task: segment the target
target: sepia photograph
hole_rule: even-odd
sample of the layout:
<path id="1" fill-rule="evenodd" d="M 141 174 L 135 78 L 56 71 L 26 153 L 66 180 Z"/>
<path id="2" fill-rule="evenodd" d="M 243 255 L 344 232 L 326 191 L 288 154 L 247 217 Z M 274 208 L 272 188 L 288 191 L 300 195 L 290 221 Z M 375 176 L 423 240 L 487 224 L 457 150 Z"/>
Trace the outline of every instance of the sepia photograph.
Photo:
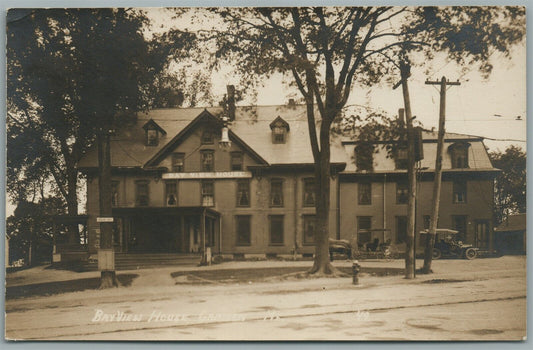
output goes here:
<path id="1" fill-rule="evenodd" d="M 5 12 L 6 35 L 5 308 L 5 340 L 12 341 L 503 341 L 523 344 L 527 339 L 526 140 L 527 132 L 526 7 L 520 6 L 331 6 L 265 7 L 180 7 L 12 8 Z"/>

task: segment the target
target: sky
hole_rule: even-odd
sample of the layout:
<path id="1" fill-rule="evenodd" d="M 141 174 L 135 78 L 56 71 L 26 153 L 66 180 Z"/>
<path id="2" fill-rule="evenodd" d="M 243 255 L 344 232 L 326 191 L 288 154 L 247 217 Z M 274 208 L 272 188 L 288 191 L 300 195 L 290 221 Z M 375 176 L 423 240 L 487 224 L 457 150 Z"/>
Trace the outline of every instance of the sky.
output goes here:
<path id="1" fill-rule="evenodd" d="M 455 63 L 447 61 L 438 55 L 426 73 L 426 69 L 413 69 L 409 84 L 413 115 L 427 128 L 437 127 L 439 111 L 439 95 L 438 86 L 424 84 L 427 79 L 438 80 L 443 76 L 452 81 L 459 81 L 462 85 L 449 87 L 447 91 L 446 118 L 446 131 L 486 137 L 485 143 L 490 150 L 503 150 L 512 143 L 525 149 L 527 115 L 526 110 L 527 97 L 526 92 L 526 46 L 523 44 L 513 48 L 510 61 L 497 54 L 490 58 L 494 67 L 491 75 L 485 80 L 475 68 L 465 74 Z M 371 111 L 384 111 L 391 115 L 396 115 L 399 108 L 403 108 L 402 89 L 392 90 L 392 86 L 386 83 L 371 88 L 359 86 L 354 86 L 348 105 L 363 106 Z M 277 105 L 287 103 L 290 93 L 298 93 L 283 85 L 281 76 L 277 75 L 264 82 L 264 86 L 259 88 L 256 103 L 260 105 Z M 237 80 L 230 67 L 222 73 L 213 74 L 212 82 L 215 101 L 220 100 L 226 90 L 226 85 L 233 84 L 239 89 Z M 152 18 L 160 23 L 159 28 L 161 30 L 174 26 L 173 20 L 160 9 L 148 10 Z M 12 213 L 13 205 L 7 204 L 7 217 Z"/>
<path id="2" fill-rule="evenodd" d="M 443 75 L 450 81 L 459 81 L 461 86 L 452 86 L 447 89 L 446 118 L 446 131 L 486 137 L 485 142 L 489 149 L 503 151 L 512 143 L 525 149 L 527 115 L 526 110 L 526 45 L 524 43 L 512 49 L 511 59 L 504 58 L 500 53 L 492 54 L 491 59 L 494 68 L 490 76 L 485 80 L 474 66 L 466 74 L 462 68 L 453 62 L 447 61 L 443 55 L 436 54 L 435 60 L 425 67 L 412 69 L 412 76 L 409 81 L 409 87 L 413 115 L 428 129 L 438 126 L 439 106 L 439 86 L 425 84 L 426 80 L 439 81 Z M 397 115 L 398 109 L 404 107 L 401 87 L 393 91 L 390 83 L 372 87 L 354 86 L 348 104 L 361 106 L 370 111 L 384 111 L 390 115 Z M 277 105 L 287 103 L 290 93 L 301 96 L 297 90 L 288 88 L 282 81 L 282 76 L 278 74 L 264 82 L 264 87 L 259 88 L 256 103 L 260 105 Z M 233 84 L 239 89 L 237 75 L 227 66 L 223 73 L 214 73 L 212 77 L 213 92 L 216 101 L 220 100 L 226 91 L 226 85 Z M 149 16 L 153 20 L 155 31 L 162 31 L 174 27 L 183 27 L 185 21 L 174 19 L 165 9 L 148 9 Z M 195 30 L 194 25 L 187 24 L 187 28 Z M 240 104 L 251 104 L 245 100 Z"/>

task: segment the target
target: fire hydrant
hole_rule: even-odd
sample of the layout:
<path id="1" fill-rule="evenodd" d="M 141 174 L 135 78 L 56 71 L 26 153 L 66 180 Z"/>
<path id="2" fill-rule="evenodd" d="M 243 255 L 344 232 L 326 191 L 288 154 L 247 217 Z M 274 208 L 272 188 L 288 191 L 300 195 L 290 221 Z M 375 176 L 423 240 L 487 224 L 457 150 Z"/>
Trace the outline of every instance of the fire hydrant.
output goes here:
<path id="1" fill-rule="evenodd" d="M 356 285 L 359 283 L 358 274 L 360 271 L 361 266 L 359 264 L 357 260 L 355 260 L 354 262 L 353 260 L 352 268 L 353 284 Z"/>

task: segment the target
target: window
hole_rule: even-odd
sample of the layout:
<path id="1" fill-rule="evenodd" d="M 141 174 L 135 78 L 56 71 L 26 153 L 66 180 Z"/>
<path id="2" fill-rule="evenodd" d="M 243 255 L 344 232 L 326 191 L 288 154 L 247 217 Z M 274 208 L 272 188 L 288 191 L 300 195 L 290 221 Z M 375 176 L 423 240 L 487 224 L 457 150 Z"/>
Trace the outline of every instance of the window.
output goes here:
<path id="1" fill-rule="evenodd" d="M 453 182 L 453 203 L 466 203 L 467 195 L 467 185 L 466 181 L 462 180 L 457 180 Z"/>
<path id="2" fill-rule="evenodd" d="M 363 205 L 370 205 L 371 203 L 372 196 L 371 191 L 371 183 L 367 183 L 363 182 L 362 183 L 358 183 L 358 204 Z"/>
<path id="3" fill-rule="evenodd" d="M 112 181 L 112 191 L 111 189 L 112 197 L 112 206 L 118 206 L 119 204 L 119 181 Z"/>
<path id="4" fill-rule="evenodd" d="M 237 183 L 237 206 L 240 207 L 249 207 L 250 205 L 250 184 L 249 180 L 239 180 Z"/>
<path id="5" fill-rule="evenodd" d="M 273 143 L 280 144 L 286 143 L 285 142 L 286 130 L 285 128 L 280 126 L 277 126 L 273 128 Z"/>
<path id="6" fill-rule="evenodd" d="M 407 147 L 401 146 L 400 145 L 396 151 L 396 155 L 395 159 L 396 169 L 407 169 L 408 165 L 408 151 Z"/>
<path id="7" fill-rule="evenodd" d="M 306 207 L 313 207 L 315 204 L 315 179 L 313 178 L 308 178 L 304 179 L 304 187 L 303 196 L 304 194 L 303 202 L 303 206 Z"/>
<path id="8" fill-rule="evenodd" d="M 201 152 L 201 161 L 202 171 L 206 172 L 210 172 L 214 171 L 214 152 L 211 150 L 204 150 L 202 151 Z"/>
<path id="9" fill-rule="evenodd" d="M 243 154 L 240 152 L 231 152 L 231 162 L 230 166 L 232 171 L 242 171 L 243 169 Z"/>
<path id="10" fill-rule="evenodd" d="M 149 192 L 148 181 L 142 180 L 144 181 L 137 181 L 136 184 L 136 205 L 139 206 L 148 206 L 149 204 Z"/>
<path id="11" fill-rule="evenodd" d="M 169 206 L 177 206 L 177 202 L 178 198 L 177 193 L 177 182 L 175 181 L 168 181 L 166 182 L 165 183 L 165 191 L 166 205 Z"/>
<path id="12" fill-rule="evenodd" d="M 316 217 L 315 215 L 304 215 L 303 218 L 303 226 L 304 224 L 303 231 L 303 243 L 309 245 L 314 244 L 315 242 Z"/>
<path id="13" fill-rule="evenodd" d="M 149 146 L 157 146 L 158 144 L 158 131 L 155 129 L 147 129 L 146 132 L 146 145 Z"/>
<path id="14" fill-rule="evenodd" d="M 399 182 L 397 183 L 396 184 L 396 200 L 397 204 L 407 204 L 408 202 L 408 192 L 409 194 L 408 188 L 408 184 L 405 182 Z"/>
<path id="15" fill-rule="evenodd" d="M 405 243 L 407 238 L 407 216 L 397 216 L 396 219 L 396 243 Z"/>
<path id="16" fill-rule="evenodd" d="M 284 240 L 284 216 L 282 215 L 271 215 L 269 216 L 270 222 L 270 244 L 273 245 L 282 245 Z"/>
<path id="17" fill-rule="evenodd" d="M 355 147 L 355 160 L 357 171 L 373 171 L 373 159 L 374 145 L 368 142 L 364 142 L 359 144 Z"/>
<path id="18" fill-rule="evenodd" d="M 452 168 L 469 168 L 468 161 L 468 147 L 471 146 L 467 143 L 456 143 L 449 146 L 449 151 L 451 156 Z"/>
<path id="19" fill-rule="evenodd" d="M 458 231 L 459 232 L 456 237 L 457 240 L 465 241 L 467 230 L 467 216 L 462 215 L 458 215 L 456 216 L 452 216 L 453 229 Z"/>
<path id="20" fill-rule="evenodd" d="M 270 194 L 271 206 L 283 207 L 283 181 L 280 179 L 272 179 L 271 182 L 271 190 Z"/>
<path id="21" fill-rule="evenodd" d="M 172 172 L 184 172 L 184 166 L 185 154 L 183 153 L 173 153 L 172 156 Z"/>
<path id="22" fill-rule="evenodd" d="M 201 185 L 202 205 L 203 206 L 214 206 L 214 185 L 213 181 L 202 181 Z"/>
<path id="23" fill-rule="evenodd" d="M 371 240 L 371 227 L 372 217 L 370 216 L 358 216 L 357 219 L 357 237 L 358 245 L 363 245 L 370 242 Z"/>
<path id="24" fill-rule="evenodd" d="M 270 124 L 270 127 L 272 131 L 272 142 L 275 144 L 284 144 L 286 141 L 286 137 L 287 133 L 290 129 L 289 124 L 279 116 Z"/>
<path id="25" fill-rule="evenodd" d="M 214 142 L 214 134 L 212 130 L 204 130 L 202 134 L 201 143 L 204 144 L 213 144 Z"/>
<path id="26" fill-rule="evenodd" d="M 247 215 L 237 215 L 236 218 L 236 233 L 237 231 L 236 244 L 239 246 L 246 246 L 251 244 L 251 226 L 250 224 L 251 220 L 251 216 Z"/>

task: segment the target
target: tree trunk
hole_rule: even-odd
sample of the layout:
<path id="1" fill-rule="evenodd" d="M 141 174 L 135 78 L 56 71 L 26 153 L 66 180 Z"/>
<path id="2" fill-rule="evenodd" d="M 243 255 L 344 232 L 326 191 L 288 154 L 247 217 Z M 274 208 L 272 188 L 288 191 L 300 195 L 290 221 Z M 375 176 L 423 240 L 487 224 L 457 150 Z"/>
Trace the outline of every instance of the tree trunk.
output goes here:
<path id="1" fill-rule="evenodd" d="M 67 205 L 67 214 L 73 216 L 78 214 L 77 190 L 77 186 L 78 174 L 76 169 L 72 167 L 67 167 L 67 199 L 66 197 Z M 67 225 L 68 242 L 72 244 L 80 244 L 80 238 L 78 226 L 76 223 L 71 225 Z"/>
<path id="2" fill-rule="evenodd" d="M 98 134 L 99 182 L 99 195 L 100 217 L 107 218 L 112 218 L 111 169 L 110 138 L 107 128 Z M 99 260 L 103 257 L 105 252 L 111 255 L 114 262 L 112 235 L 113 222 L 100 222 L 100 243 Z M 110 288 L 118 286 L 118 282 L 115 273 L 114 263 L 113 266 L 107 266 L 101 270 L 101 276 L 100 289 Z"/>
<path id="3" fill-rule="evenodd" d="M 309 273 L 318 274 L 335 274 L 337 271 L 330 262 L 329 247 L 329 220 L 330 198 L 330 144 L 329 142 L 330 124 L 322 118 L 322 123 L 320 131 L 320 152 L 318 162 L 315 158 L 315 195 L 316 201 L 315 205 L 316 211 L 315 242 L 315 253 L 314 264 Z"/>

